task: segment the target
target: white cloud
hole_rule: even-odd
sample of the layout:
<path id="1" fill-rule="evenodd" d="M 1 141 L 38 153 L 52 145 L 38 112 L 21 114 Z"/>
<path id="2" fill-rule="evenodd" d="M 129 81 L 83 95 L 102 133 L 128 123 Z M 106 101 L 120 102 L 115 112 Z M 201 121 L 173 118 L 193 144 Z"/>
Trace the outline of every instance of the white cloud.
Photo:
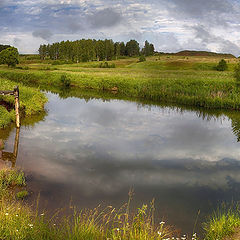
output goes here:
<path id="1" fill-rule="evenodd" d="M 70 39 L 79 39 L 85 36 L 92 38 L 110 38 L 127 41 L 131 38 L 135 37 L 141 43 L 147 39 L 155 44 L 155 48 L 159 50 L 172 52 L 180 49 L 199 48 L 221 51 L 225 51 L 239 55 L 239 40 L 238 33 L 240 29 L 239 21 L 240 13 L 240 4 L 232 0 L 207 0 L 199 1 L 183 0 L 179 1 L 175 0 L 152 0 L 148 1 L 144 0 L 134 1 L 118 0 L 114 1 L 110 0 L 93 0 L 91 1 L 83 0 L 23 0 L 1 2 L 4 7 L 0 11 L 0 15 L 1 27 L 5 29 L 5 34 L 10 36 L 16 32 L 30 36 L 27 32 L 35 32 L 41 29 L 47 29 L 54 34 L 50 41 L 54 40 L 58 41 Z M 210 32 L 212 37 L 207 39 L 199 38 L 196 41 L 194 26 L 201 24 L 202 28 Z M 37 50 L 34 43 L 28 46 L 27 52 L 34 52 Z M 22 52 L 26 51 L 26 47 L 19 50 Z M 200 41 L 203 46 L 198 46 Z M 64 39 L 59 37 L 64 35 Z M 30 37 L 29 42 L 33 41 Z M 169 36 L 169 42 L 166 40 Z"/>

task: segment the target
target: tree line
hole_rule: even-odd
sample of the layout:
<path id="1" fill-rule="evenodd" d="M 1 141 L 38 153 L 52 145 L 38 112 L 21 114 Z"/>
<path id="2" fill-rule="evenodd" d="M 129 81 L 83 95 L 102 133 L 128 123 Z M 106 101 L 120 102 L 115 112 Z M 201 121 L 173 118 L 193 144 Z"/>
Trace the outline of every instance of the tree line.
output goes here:
<path id="1" fill-rule="evenodd" d="M 40 45 L 39 50 L 40 59 L 44 60 L 48 57 L 53 60 L 66 60 L 74 62 L 84 62 L 97 60 L 100 61 L 106 60 L 107 61 L 111 60 L 116 59 L 123 56 L 137 56 L 142 55 L 149 56 L 154 54 L 154 45 L 146 41 L 144 47 L 140 50 L 139 43 L 135 40 L 131 40 L 126 43 L 122 42 L 115 42 L 110 39 L 101 40 L 89 39 L 80 39 L 82 40 L 70 41 L 64 41 L 58 42 L 51 44 L 45 45 L 47 44 Z"/>

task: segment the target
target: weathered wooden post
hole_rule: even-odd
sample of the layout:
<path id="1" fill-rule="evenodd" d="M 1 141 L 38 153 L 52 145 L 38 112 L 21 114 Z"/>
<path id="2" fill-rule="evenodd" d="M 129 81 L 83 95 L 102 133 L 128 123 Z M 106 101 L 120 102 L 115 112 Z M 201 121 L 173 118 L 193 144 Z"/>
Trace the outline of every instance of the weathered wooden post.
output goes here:
<path id="1" fill-rule="evenodd" d="M 19 109 L 20 105 L 19 100 L 19 88 L 17 85 L 14 89 L 15 104 L 16 120 L 16 127 L 19 128 L 20 128 L 20 118 Z"/>

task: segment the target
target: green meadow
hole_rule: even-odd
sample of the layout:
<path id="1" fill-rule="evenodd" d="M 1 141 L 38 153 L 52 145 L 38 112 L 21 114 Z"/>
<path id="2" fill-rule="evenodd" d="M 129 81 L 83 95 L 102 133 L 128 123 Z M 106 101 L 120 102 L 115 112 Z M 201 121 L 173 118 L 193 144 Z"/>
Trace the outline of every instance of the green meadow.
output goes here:
<path id="1" fill-rule="evenodd" d="M 228 71 L 217 71 L 216 67 L 221 58 L 215 57 L 195 57 L 169 56 L 168 55 L 148 57 L 146 62 L 139 62 L 137 58 L 127 58 L 108 62 L 108 67 L 103 67 L 105 62 L 100 62 L 94 61 L 85 63 L 67 64 L 63 61 L 54 61 L 50 60 L 40 61 L 26 60 L 22 57 L 21 64 L 16 68 L 12 69 L 4 66 L 0 67 L 0 77 L 9 80 L 32 86 L 51 87 L 65 87 L 100 90 L 113 92 L 122 96 L 144 99 L 160 102 L 166 102 L 208 108 L 229 109 L 240 110 L 240 99 L 239 97 L 240 89 L 234 78 L 234 69 L 239 60 L 235 58 L 226 59 L 228 66 Z"/>

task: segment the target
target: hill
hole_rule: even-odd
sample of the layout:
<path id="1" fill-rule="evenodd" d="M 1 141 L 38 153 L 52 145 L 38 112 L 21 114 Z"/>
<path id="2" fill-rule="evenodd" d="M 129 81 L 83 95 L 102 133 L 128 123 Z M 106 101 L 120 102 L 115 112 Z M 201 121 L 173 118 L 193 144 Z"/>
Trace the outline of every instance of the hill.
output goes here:
<path id="1" fill-rule="evenodd" d="M 195 51 L 185 50 L 174 54 L 174 55 L 179 56 L 212 56 L 226 58 L 237 58 L 234 55 L 230 54 L 219 53 L 204 51 Z"/>

